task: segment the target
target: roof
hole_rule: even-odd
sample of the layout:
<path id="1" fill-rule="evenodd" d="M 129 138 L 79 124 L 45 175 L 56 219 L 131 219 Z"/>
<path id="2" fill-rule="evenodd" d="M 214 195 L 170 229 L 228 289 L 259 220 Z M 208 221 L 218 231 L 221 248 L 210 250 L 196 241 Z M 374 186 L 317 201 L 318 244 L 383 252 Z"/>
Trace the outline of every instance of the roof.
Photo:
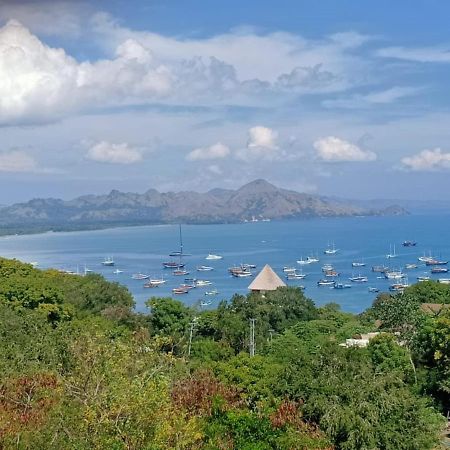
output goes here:
<path id="1" fill-rule="evenodd" d="M 450 308 L 450 305 L 448 304 L 425 303 L 422 303 L 421 308 L 425 313 L 431 314 L 438 315 L 444 310 Z"/>
<path id="2" fill-rule="evenodd" d="M 270 266 L 266 264 L 260 272 L 251 283 L 248 288 L 253 291 L 271 291 L 275 290 L 279 287 L 285 287 L 286 285 L 281 279 L 273 270 Z"/>

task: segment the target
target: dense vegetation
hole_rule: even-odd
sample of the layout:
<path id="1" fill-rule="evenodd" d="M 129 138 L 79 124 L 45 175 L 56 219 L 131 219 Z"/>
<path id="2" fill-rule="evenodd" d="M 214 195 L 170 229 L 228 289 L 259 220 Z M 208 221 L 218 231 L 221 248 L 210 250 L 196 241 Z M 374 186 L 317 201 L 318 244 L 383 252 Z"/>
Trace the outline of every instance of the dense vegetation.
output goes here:
<path id="1" fill-rule="evenodd" d="M 410 288 L 402 295 L 381 294 L 370 309 L 360 316 L 344 313 L 334 303 L 318 308 L 296 288 L 283 288 L 265 295 L 235 296 L 212 311 L 199 311 L 169 298 L 152 298 L 148 303 L 150 314 L 140 315 L 133 312 L 133 299 L 125 288 L 92 274 L 82 277 L 50 271 L 40 271 L 20 262 L 0 259 L 0 448 L 37 449 L 255 449 L 433 449 L 438 447 L 450 403 L 450 310 L 443 309 L 435 314 L 424 313 L 420 305 L 425 302 L 450 304 L 450 287 L 428 282 Z M 371 340 L 368 348 L 346 348 L 338 345 L 354 335 L 375 330 L 384 331 Z M 256 356 L 250 357 L 248 353 L 250 317 L 256 319 Z"/>

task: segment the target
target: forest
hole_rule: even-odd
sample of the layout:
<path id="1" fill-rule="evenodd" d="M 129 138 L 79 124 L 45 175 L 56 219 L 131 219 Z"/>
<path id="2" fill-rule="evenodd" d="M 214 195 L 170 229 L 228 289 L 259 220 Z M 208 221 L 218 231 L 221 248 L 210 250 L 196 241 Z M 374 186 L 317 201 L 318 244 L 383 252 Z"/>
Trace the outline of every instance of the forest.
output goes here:
<path id="1" fill-rule="evenodd" d="M 428 281 L 411 286 L 401 294 L 379 294 L 371 308 L 358 315 L 346 313 L 335 303 L 319 307 L 298 288 L 288 287 L 261 294 L 236 295 L 213 310 L 190 307 L 170 298 L 149 298 L 147 315 L 135 313 L 133 298 L 126 288 L 93 273 L 82 276 L 64 274 L 54 270 L 39 270 L 17 260 L 0 259 L 0 449 L 110 449 L 114 450 L 213 449 L 265 450 L 270 449 L 352 449 L 421 450 L 442 448 L 450 405 L 450 307 L 450 286 Z M 378 332 L 365 348 L 343 346 L 346 340 L 370 332 Z M 255 356 L 249 356 L 250 319 L 255 319 Z"/>

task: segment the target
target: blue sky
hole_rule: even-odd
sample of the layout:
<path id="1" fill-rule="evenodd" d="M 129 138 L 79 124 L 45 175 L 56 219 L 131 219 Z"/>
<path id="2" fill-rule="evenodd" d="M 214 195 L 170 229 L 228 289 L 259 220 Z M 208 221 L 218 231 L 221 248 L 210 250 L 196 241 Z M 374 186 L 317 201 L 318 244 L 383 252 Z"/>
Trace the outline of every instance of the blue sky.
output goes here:
<path id="1" fill-rule="evenodd" d="M 21 1 L 0 2 L 0 205 L 45 196 L 68 198 L 89 193 L 103 193 L 113 189 L 142 192 L 148 189 L 205 191 L 214 187 L 235 188 L 255 178 L 264 178 L 280 186 L 301 191 L 352 198 L 449 199 L 447 178 L 450 170 L 450 119 L 448 86 L 450 62 L 450 3 L 436 0 L 362 1 L 237 1 L 217 2 L 199 1 Z"/>

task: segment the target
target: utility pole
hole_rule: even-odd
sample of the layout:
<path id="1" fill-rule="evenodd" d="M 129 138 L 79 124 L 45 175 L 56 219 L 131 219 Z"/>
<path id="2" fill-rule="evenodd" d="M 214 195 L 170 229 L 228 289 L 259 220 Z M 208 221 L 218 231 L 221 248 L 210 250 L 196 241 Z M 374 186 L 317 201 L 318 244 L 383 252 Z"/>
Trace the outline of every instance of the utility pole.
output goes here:
<path id="1" fill-rule="evenodd" d="M 256 350 L 255 335 L 255 323 L 256 319 L 252 319 L 254 318 L 250 319 L 249 318 L 250 326 L 250 332 L 249 349 L 250 357 L 254 357 L 255 355 Z"/>
<path id="2" fill-rule="evenodd" d="M 188 355 L 189 357 L 191 353 L 191 349 L 193 334 L 195 323 L 195 317 L 190 324 L 189 340 L 188 347 Z"/>

